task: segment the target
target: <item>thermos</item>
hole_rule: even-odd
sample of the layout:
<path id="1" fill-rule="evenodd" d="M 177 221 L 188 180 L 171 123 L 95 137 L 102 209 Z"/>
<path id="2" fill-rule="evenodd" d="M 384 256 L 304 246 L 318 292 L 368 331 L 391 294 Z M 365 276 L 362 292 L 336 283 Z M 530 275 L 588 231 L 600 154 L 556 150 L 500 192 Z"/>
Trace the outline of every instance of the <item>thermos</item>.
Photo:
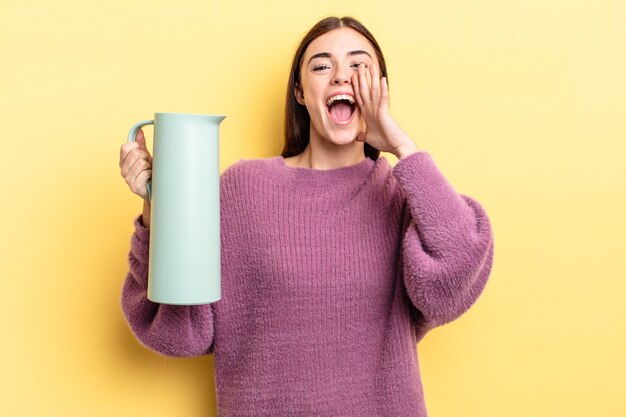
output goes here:
<path id="1" fill-rule="evenodd" d="M 156 303 L 183 305 L 195 305 L 211 303 L 221 299 L 220 205 L 219 182 L 219 125 L 226 116 L 214 115 L 171 113 L 156 113 L 154 120 L 147 120 L 136 123 L 129 132 L 128 141 L 135 141 L 137 133 L 142 126 L 154 124 L 152 176 L 146 187 L 151 204 L 150 249 L 149 262 L 148 299 Z"/>

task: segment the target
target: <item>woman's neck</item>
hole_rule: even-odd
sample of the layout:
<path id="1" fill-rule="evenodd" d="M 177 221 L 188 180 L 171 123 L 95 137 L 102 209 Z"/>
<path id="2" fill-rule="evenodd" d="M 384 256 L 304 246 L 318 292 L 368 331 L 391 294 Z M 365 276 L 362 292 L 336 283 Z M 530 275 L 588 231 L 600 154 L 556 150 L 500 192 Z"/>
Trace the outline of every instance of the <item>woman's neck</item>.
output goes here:
<path id="1" fill-rule="evenodd" d="M 293 167 L 298 167 L 322 170 L 326 170 L 350 166 L 358 163 L 364 160 L 364 143 L 356 141 L 345 145 L 328 144 L 321 141 L 311 140 L 303 152 L 298 155 L 291 157 L 285 159 L 285 165 Z"/>

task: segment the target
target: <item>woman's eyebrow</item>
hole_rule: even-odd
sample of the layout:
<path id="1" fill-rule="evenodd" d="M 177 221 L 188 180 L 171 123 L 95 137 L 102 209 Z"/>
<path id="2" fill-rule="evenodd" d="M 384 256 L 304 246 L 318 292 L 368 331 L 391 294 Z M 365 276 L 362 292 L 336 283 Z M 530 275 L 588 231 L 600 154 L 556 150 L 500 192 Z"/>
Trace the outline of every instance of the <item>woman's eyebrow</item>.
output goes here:
<path id="1" fill-rule="evenodd" d="M 312 55 L 307 62 L 308 65 L 313 59 L 318 58 L 328 58 L 332 57 L 332 54 L 328 52 L 323 52 Z"/>
<path id="2" fill-rule="evenodd" d="M 359 55 L 364 54 L 370 57 L 370 59 L 372 59 L 371 55 L 367 52 L 363 50 L 356 50 L 348 53 L 348 55 L 352 56 L 355 55 Z"/>
<path id="3" fill-rule="evenodd" d="M 332 54 L 328 52 L 322 52 L 314 54 L 310 57 L 307 64 L 309 64 L 313 59 L 318 58 L 328 58 L 332 57 Z M 355 50 L 347 53 L 347 55 L 351 56 L 360 55 L 364 54 L 368 56 L 372 59 L 371 55 L 367 52 L 363 50 Z"/>

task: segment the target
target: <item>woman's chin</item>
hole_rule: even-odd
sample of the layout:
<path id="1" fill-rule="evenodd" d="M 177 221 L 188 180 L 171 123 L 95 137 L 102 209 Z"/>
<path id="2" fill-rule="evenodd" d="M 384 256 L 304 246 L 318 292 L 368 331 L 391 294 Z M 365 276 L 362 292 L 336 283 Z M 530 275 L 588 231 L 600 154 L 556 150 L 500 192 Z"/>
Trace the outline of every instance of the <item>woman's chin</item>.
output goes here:
<path id="1" fill-rule="evenodd" d="M 327 134 L 326 137 L 329 141 L 338 145 L 346 145 L 351 144 L 355 142 L 359 134 L 364 128 L 360 128 L 354 124 L 350 126 L 341 126 L 338 130 L 336 125 L 331 128 L 327 130 Z"/>
<path id="2" fill-rule="evenodd" d="M 335 133 L 328 136 L 328 140 L 334 144 L 342 146 L 351 144 L 355 142 L 358 135 L 358 133 L 352 132 L 342 132 L 340 133 Z"/>

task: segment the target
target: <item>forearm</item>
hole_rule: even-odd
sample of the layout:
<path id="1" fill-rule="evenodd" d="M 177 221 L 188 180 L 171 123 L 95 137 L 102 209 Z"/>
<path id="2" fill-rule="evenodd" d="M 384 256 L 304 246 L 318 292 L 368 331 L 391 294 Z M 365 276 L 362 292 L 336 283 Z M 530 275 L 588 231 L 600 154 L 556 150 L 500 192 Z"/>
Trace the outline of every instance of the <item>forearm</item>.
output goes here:
<path id="1" fill-rule="evenodd" d="M 458 194 L 436 168 L 428 154 L 412 156 L 400 162 L 395 171 L 407 199 L 406 228 L 403 240 L 404 274 L 408 293 L 415 306 L 423 313 L 427 320 L 437 326 L 455 319 L 472 305 L 482 291 L 490 274 L 493 258 L 493 237 L 489 220 L 483 208 L 472 198 Z"/>
<path id="2" fill-rule="evenodd" d="M 213 314 L 211 305 L 187 306 L 168 305 L 155 303 L 147 299 L 149 263 L 149 251 L 150 231 L 142 223 L 138 215 L 135 221 L 135 232 L 131 239 L 131 248 L 128 259 L 130 269 L 124 283 L 121 300 L 122 308 L 128 323 L 140 342 L 152 349 L 165 355 L 187 357 L 200 355 L 211 352 L 213 340 Z"/>

